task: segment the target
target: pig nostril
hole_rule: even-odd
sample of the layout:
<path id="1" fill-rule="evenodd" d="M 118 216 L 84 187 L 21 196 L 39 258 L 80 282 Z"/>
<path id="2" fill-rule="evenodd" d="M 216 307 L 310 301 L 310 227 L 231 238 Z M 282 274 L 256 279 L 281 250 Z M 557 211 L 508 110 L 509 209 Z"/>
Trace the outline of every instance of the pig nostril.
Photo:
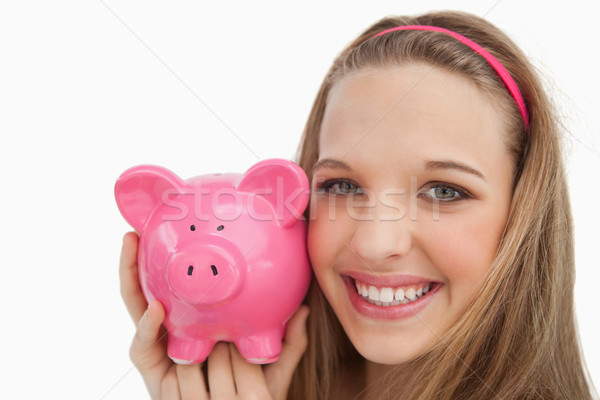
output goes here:
<path id="1" fill-rule="evenodd" d="M 216 276 L 218 273 L 217 269 L 215 265 L 211 265 L 211 268 L 214 276 Z"/>
<path id="2" fill-rule="evenodd" d="M 190 275 L 192 275 L 193 267 L 191 264 L 188 268 L 187 276 L 188 275 L 192 276 Z"/>

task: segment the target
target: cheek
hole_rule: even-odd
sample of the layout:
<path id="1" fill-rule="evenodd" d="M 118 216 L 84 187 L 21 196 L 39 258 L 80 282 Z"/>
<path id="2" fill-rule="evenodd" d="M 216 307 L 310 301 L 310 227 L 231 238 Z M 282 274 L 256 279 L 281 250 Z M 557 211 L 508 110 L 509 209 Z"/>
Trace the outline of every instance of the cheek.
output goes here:
<path id="1" fill-rule="evenodd" d="M 321 251 L 322 247 L 318 245 L 322 242 L 322 234 L 319 228 L 317 221 L 310 221 L 308 226 L 307 241 L 307 248 L 312 267 L 316 270 L 320 264 L 320 259 L 324 256 Z"/>
<path id="2" fill-rule="evenodd" d="M 506 219 L 502 212 L 488 212 L 468 215 L 442 215 L 439 221 L 435 222 L 438 226 L 428 230 L 428 247 L 427 251 L 434 264 L 450 283 L 451 292 L 455 293 L 460 292 L 461 296 L 474 290 L 482 281 L 490 267 L 497 251 L 500 239 L 505 225 Z"/>
<path id="3" fill-rule="evenodd" d="M 350 240 L 348 236 L 352 233 L 352 228 L 345 217 L 338 215 L 330 219 L 327 204 L 320 204 L 311 209 L 311 215 L 308 225 L 307 247 L 312 266 L 318 276 L 324 268 L 328 270 L 333 268 L 336 256 L 343 252 L 346 245 Z"/>
<path id="4" fill-rule="evenodd" d="M 309 256 L 312 266 L 316 273 L 326 265 L 330 265 L 333 260 L 334 248 L 334 240 L 335 236 L 329 233 L 332 229 L 331 223 L 323 218 L 319 220 L 311 220 L 308 225 L 307 248 Z"/>

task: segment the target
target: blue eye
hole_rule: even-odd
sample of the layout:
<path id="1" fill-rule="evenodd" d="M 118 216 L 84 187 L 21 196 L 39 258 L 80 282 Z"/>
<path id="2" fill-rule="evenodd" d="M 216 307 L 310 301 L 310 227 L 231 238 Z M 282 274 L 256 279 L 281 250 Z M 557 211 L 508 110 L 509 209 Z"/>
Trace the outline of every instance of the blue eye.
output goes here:
<path id="1" fill-rule="evenodd" d="M 426 191 L 425 194 L 433 199 L 444 201 L 446 202 L 451 201 L 455 201 L 461 199 L 467 199 L 469 196 L 463 191 L 448 184 L 438 183 L 440 184 L 435 184 Z"/>
<path id="2" fill-rule="evenodd" d="M 359 187 L 355 184 L 348 180 L 342 179 L 330 179 L 332 180 L 327 180 L 322 183 L 319 188 L 318 187 L 319 192 L 324 192 L 330 194 L 340 195 L 357 194 L 363 194 Z"/>

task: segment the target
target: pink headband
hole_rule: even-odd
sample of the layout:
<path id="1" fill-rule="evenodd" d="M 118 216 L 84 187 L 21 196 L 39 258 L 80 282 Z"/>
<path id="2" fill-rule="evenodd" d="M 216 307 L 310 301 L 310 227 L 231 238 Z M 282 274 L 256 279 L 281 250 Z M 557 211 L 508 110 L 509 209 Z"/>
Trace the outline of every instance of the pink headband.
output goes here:
<path id="1" fill-rule="evenodd" d="M 457 33 L 444 28 L 434 26 L 420 25 L 408 25 L 387 29 L 372 36 L 371 39 L 393 31 L 410 30 L 432 31 L 445 33 L 455 38 L 462 43 L 467 45 L 477 53 L 484 57 L 489 64 L 498 74 L 503 81 L 508 90 L 516 102 L 524 122 L 527 133 L 529 133 L 529 118 L 526 105 L 521 93 L 517 85 L 507 70 L 493 55 L 476 43 L 469 39 Z"/>

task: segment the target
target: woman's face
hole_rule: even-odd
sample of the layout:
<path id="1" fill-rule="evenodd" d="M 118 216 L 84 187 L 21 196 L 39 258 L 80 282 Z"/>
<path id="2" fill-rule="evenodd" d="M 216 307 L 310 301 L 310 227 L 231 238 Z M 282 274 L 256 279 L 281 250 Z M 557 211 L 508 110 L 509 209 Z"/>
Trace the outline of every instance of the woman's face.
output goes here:
<path id="1" fill-rule="evenodd" d="M 418 356 L 436 344 L 464 310 L 472 293 L 481 285 L 494 257 L 507 220 L 514 168 L 504 141 L 506 135 L 503 115 L 477 87 L 466 79 L 430 66 L 413 64 L 401 67 L 363 70 L 345 77 L 331 89 L 319 141 L 319 159 L 313 175 L 308 241 L 308 249 L 315 274 L 321 288 L 354 346 L 366 359 L 379 364 L 399 364 Z"/>

